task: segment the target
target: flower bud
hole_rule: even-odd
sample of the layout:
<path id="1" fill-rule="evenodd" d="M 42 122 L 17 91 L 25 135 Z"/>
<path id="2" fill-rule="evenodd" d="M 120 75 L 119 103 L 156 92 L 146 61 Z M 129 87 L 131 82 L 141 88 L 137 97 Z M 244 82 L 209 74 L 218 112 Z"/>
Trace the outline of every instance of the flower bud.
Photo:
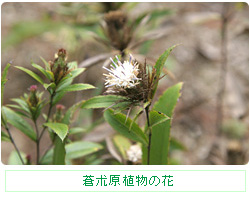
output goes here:
<path id="1" fill-rule="evenodd" d="M 35 92 L 37 89 L 37 85 L 31 85 L 29 89 L 31 92 Z"/>

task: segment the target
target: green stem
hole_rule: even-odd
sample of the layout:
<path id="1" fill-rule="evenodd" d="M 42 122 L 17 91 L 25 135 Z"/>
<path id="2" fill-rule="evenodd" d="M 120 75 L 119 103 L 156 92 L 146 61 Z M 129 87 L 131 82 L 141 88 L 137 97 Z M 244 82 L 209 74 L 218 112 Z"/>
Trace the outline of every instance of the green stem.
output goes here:
<path id="1" fill-rule="evenodd" d="M 25 165 L 25 164 L 21 156 L 19 149 L 18 149 L 16 144 L 15 143 L 10 131 L 8 127 L 5 127 L 5 128 L 7 132 L 14 147 L 23 165 Z"/>
<path id="2" fill-rule="evenodd" d="M 36 134 L 37 135 L 36 144 L 37 156 L 36 161 L 37 165 L 39 165 L 40 153 L 40 146 L 39 131 L 37 125 L 36 119 L 34 122 L 35 126 Z"/>
<path id="3" fill-rule="evenodd" d="M 47 118 L 45 123 L 47 123 L 49 120 L 51 112 L 53 106 L 52 105 L 53 99 L 55 95 L 55 92 L 53 92 L 50 99 L 49 110 L 48 111 Z M 38 140 L 40 141 L 47 127 L 44 127 Z"/>
<path id="4" fill-rule="evenodd" d="M 149 107 L 148 105 L 145 109 L 146 113 L 147 123 L 149 131 L 149 140 L 148 147 L 148 151 L 147 154 L 148 152 L 147 159 L 147 165 L 150 165 L 150 156 L 151 142 L 152 130 L 150 125 L 149 116 Z"/>

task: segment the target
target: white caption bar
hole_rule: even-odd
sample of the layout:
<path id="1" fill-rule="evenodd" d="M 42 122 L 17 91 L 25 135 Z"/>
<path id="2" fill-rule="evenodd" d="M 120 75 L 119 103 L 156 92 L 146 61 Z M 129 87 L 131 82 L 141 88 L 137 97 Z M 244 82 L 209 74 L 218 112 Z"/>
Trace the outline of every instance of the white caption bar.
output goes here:
<path id="1" fill-rule="evenodd" d="M 244 170 L 232 171 L 181 171 L 120 171 L 83 171 L 45 171 L 16 171 L 6 170 L 6 174 L 5 191 L 8 192 L 27 191 L 34 192 L 53 192 L 57 191 L 60 192 L 64 191 L 68 192 L 72 191 L 75 192 L 98 191 L 141 191 L 178 192 L 184 192 L 188 191 L 199 192 L 205 192 L 209 191 L 216 192 L 227 192 L 231 191 L 236 192 L 245 192 L 246 188 L 246 175 Z"/>

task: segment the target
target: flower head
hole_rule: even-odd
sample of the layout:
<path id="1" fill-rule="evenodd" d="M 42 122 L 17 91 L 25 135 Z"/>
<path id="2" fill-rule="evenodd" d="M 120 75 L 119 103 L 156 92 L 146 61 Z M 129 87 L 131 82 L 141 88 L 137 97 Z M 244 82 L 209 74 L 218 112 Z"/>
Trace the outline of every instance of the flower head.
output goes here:
<path id="1" fill-rule="evenodd" d="M 117 63 L 118 64 L 116 64 L 111 57 L 110 60 L 114 63 L 110 65 L 111 67 L 110 69 L 103 67 L 105 69 L 110 72 L 108 73 L 110 74 L 103 74 L 106 76 L 106 80 L 105 85 L 106 88 L 114 86 L 120 88 L 132 88 L 139 84 L 141 79 L 139 77 L 138 79 L 139 69 L 139 65 L 137 62 L 133 62 L 132 60 L 132 56 L 130 53 L 130 57 L 129 61 L 124 61 L 122 64 L 121 62 L 117 56 L 116 55 Z"/>
<path id="2" fill-rule="evenodd" d="M 31 92 L 35 92 L 37 89 L 37 85 L 31 85 L 29 89 Z"/>
<path id="3" fill-rule="evenodd" d="M 142 152 L 141 147 L 137 144 L 135 145 L 130 146 L 130 147 L 127 151 L 128 160 L 135 163 L 140 161 L 142 158 Z"/>

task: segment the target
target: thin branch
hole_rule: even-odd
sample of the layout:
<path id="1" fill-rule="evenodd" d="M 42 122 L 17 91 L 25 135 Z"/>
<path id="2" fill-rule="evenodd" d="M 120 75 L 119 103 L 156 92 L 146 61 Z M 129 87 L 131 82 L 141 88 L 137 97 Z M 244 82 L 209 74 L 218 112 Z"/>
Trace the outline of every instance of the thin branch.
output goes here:
<path id="1" fill-rule="evenodd" d="M 147 123 L 149 131 L 149 138 L 148 149 L 147 164 L 148 166 L 150 162 L 150 154 L 151 142 L 152 130 L 150 125 L 149 116 L 149 107 L 148 105 L 145 109 L 146 113 Z"/>
<path id="2" fill-rule="evenodd" d="M 22 158 L 19 150 L 16 144 L 15 143 L 10 131 L 8 127 L 5 127 L 5 128 L 7 132 L 14 147 L 15 148 L 18 155 L 23 165 L 25 165 L 25 164 Z"/>

